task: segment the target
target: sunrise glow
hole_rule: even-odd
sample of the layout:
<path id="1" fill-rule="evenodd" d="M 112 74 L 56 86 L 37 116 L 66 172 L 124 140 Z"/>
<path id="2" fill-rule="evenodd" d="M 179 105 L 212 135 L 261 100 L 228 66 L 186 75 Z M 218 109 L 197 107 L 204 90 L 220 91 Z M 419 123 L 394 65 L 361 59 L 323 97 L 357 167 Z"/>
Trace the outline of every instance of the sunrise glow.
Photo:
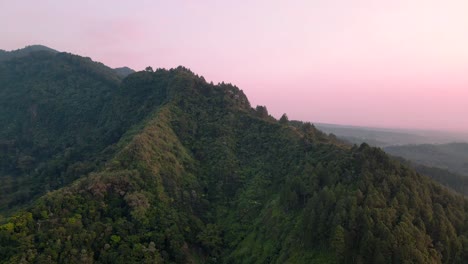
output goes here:
<path id="1" fill-rule="evenodd" d="M 139 71 L 148 66 L 169 68 L 183 65 L 202 75 L 208 80 L 230 82 L 244 90 L 254 105 L 266 105 L 271 113 L 277 117 L 286 111 L 290 118 L 318 122 L 370 126 L 468 131 L 468 15 L 468 2 L 461 0 L 416 0 L 378 1 L 366 0 L 346 1 L 330 0 L 308 1 L 147 1 L 30 1 L 0 2 L 0 49 L 15 49 L 32 44 L 42 44 L 58 50 L 84 55 L 113 67 L 127 66 Z"/>

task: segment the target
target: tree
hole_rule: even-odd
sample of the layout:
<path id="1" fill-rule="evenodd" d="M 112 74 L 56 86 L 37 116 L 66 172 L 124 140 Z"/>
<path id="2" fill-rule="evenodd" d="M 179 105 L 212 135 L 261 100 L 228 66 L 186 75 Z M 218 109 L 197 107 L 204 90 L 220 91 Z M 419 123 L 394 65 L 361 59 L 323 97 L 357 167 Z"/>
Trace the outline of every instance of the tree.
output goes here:
<path id="1" fill-rule="evenodd" d="M 289 121 L 288 117 L 286 113 L 284 113 L 281 117 L 279 121 L 281 125 L 282 124 L 287 124 Z"/>
<path id="2" fill-rule="evenodd" d="M 269 115 L 268 111 L 266 107 L 267 106 L 263 106 L 257 105 L 255 111 L 256 109 L 256 114 L 261 118 L 267 118 Z"/>
<path id="3" fill-rule="evenodd" d="M 216 257 L 220 254 L 222 247 L 223 243 L 221 235 L 221 231 L 219 227 L 215 224 L 207 224 L 205 228 L 199 233 L 197 237 L 199 241 L 202 245 L 211 255 Z"/>
<path id="4" fill-rule="evenodd" d="M 331 248 L 333 249 L 336 255 L 340 261 L 344 259 L 345 255 L 345 250 L 346 246 L 345 241 L 345 232 L 344 228 L 340 225 L 337 225 L 335 229 L 332 237 L 330 243 Z"/>

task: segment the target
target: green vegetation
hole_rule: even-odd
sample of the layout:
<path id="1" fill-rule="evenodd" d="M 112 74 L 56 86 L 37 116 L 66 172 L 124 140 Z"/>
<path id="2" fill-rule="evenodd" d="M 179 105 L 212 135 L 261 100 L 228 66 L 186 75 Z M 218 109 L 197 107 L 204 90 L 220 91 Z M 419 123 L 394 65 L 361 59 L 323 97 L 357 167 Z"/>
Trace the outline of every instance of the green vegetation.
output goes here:
<path id="1" fill-rule="evenodd" d="M 5 124 L 0 131 L 0 176 L 2 180 L 0 203 L 0 209 L 10 208 L 22 205 L 41 193 L 58 188 L 95 169 L 100 162 L 108 156 L 100 153 L 117 139 L 104 135 L 109 132 L 102 124 L 103 106 L 112 99 L 111 94 L 118 87 L 120 80 L 110 69 L 87 59 L 63 53 L 54 53 L 46 51 L 38 51 L 26 56 L 0 63 L 0 123 Z"/>
<path id="2" fill-rule="evenodd" d="M 10 96 L 0 104 L 1 121 L 10 125 L 0 131 L 0 141 L 13 143 L 0 149 L 2 157 L 1 178 L 21 181 L 19 189 L 39 189 L 27 194 L 28 200 L 37 197 L 32 204 L 11 201 L 18 191 L 11 187 L 0 199 L 5 217 L 0 225 L 0 263 L 463 263 L 468 257 L 468 201 L 386 155 L 383 151 L 366 145 L 350 147 L 321 132 L 309 123 L 291 122 L 285 114 L 280 122 L 272 118 L 264 106 L 253 108 L 242 91 L 230 84 L 212 85 L 185 68 L 137 72 L 122 80 L 111 69 L 83 58 L 63 53 L 54 54 L 34 53 L 26 57 L 0 63 L 0 97 Z M 37 118 L 27 111 L 37 101 Z M 82 170 L 71 169 L 82 163 L 91 165 Z M 52 170 L 41 170 L 42 166 L 57 166 Z M 25 95 L 38 93 L 34 101 Z M 45 189 L 44 183 L 55 187 Z"/>
<path id="3" fill-rule="evenodd" d="M 159 74 L 149 75 L 145 71 L 123 81 L 112 69 L 88 59 L 64 53 L 54 53 L 39 51 L 28 56 L 0 63 L 0 123 L 7 124 L 0 131 L 0 176 L 4 183 L 0 188 L 0 210 L 21 206 L 43 193 L 66 185 L 81 176 L 100 168 L 115 152 L 115 144 L 129 128 L 147 118 L 147 114 L 157 108 L 165 98 L 165 75 Z M 160 83 L 149 88 L 148 83 Z M 146 103 L 140 104 L 142 98 L 146 98 Z M 152 95 L 146 92 L 152 88 Z"/>
<path id="4" fill-rule="evenodd" d="M 415 169 L 419 173 L 428 176 L 434 180 L 447 187 L 468 197 L 468 177 L 466 176 L 454 173 L 447 170 L 435 167 L 431 167 L 419 164 L 405 160 L 400 157 L 396 157 L 396 159 L 399 159 L 402 163 L 407 165 Z"/>

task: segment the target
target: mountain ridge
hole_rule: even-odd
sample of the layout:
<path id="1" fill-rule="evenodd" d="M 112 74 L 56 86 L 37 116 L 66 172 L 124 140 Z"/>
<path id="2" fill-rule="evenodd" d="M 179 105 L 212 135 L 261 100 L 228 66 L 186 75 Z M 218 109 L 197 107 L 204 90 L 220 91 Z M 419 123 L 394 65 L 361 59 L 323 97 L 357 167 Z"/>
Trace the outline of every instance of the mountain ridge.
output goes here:
<path id="1" fill-rule="evenodd" d="M 63 109 L 76 109 L 76 103 L 90 90 L 90 97 L 104 93 L 94 104 L 100 108 L 69 119 L 59 119 L 62 126 L 51 125 L 49 121 L 25 130 L 21 127 L 1 135 L 20 135 L 27 131 L 39 139 L 60 129 L 68 133 L 66 138 L 52 137 L 49 144 L 56 145 L 56 153 L 42 162 L 60 165 L 44 174 L 65 176 L 87 155 L 92 162 L 99 161 L 88 170 L 82 170 L 54 190 L 46 191 L 32 203 L 12 210 L 0 226 L 0 263 L 265 263 L 401 263 L 405 261 L 416 263 L 461 263 L 468 257 L 467 216 L 468 201 L 460 195 L 453 193 L 388 156 L 381 150 L 367 145 L 349 146 L 315 128 L 311 123 L 289 122 L 286 116 L 279 121 L 271 117 L 264 105 L 253 108 L 242 90 L 230 84 L 212 85 L 183 66 L 175 69 L 137 72 L 122 79 L 110 68 L 77 56 L 60 53 L 54 56 L 20 58 L 0 63 L 6 69 L 15 64 L 15 70 L 0 76 L 1 89 L 9 94 L 18 88 L 45 90 L 43 84 L 54 78 L 58 84 L 44 91 L 56 91 L 37 98 L 44 99 L 44 107 L 54 107 L 54 97 Z M 100 128 L 88 137 L 103 144 L 102 148 L 93 149 L 85 144 L 88 130 L 75 129 L 93 125 L 95 119 Z M 40 72 L 35 80 L 36 86 L 24 85 L 17 72 Z M 12 107 L 4 110 L 6 123 L 12 123 L 12 115 L 23 121 L 30 119 L 20 115 L 21 110 Z M 1 147 L 0 153 L 18 162 L 17 151 Z M 76 120 L 83 120 L 80 126 L 67 130 L 67 124 L 74 124 Z M 35 68 L 48 60 L 48 64 L 43 73 Z M 62 67 L 78 66 L 62 75 Z M 34 140 L 26 149 L 36 153 Z M 13 105 L 24 103 L 19 95 Z M 57 111 L 50 111 L 51 118 L 57 116 Z"/>
<path id="2" fill-rule="evenodd" d="M 8 51 L 0 49 L 0 61 L 8 60 L 14 58 L 22 57 L 27 56 L 31 53 L 34 52 L 46 52 L 57 53 L 59 52 L 55 50 L 46 46 L 37 44 L 38 45 L 29 45 L 23 48 L 15 50 Z"/>

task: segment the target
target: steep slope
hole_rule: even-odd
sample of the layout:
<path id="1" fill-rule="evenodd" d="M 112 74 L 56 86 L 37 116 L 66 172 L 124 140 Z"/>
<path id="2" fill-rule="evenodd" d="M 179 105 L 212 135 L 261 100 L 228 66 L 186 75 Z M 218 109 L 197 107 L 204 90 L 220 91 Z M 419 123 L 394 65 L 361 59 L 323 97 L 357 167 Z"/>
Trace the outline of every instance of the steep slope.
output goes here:
<path id="1" fill-rule="evenodd" d="M 396 157 L 396 155 L 393 159 L 397 160 L 406 166 L 413 168 L 417 172 L 421 174 L 429 177 L 435 181 L 448 188 L 463 195 L 468 196 L 468 177 L 466 176 L 451 172 L 447 170 L 435 167 L 427 166 L 412 162 L 401 157 Z"/>
<path id="2" fill-rule="evenodd" d="M 45 51 L 38 51 L 26 56 L 5 61 L 0 63 L 0 123 L 4 124 L 0 131 L 0 178 L 3 183 L 0 187 L 0 211 L 17 207 L 29 202 L 34 197 L 49 190 L 53 190 L 70 183 L 75 179 L 100 167 L 115 151 L 112 146 L 128 128 L 142 120 L 153 108 L 158 106 L 164 99 L 163 95 L 145 105 L 137 103 L 145 93 L 145 82 L 153 80 L 140 80 L 136 83 L 132 83 L 132 78 L 127 79 L 123 84 L 120 78 L 112 69 L 86 58 L 64 53 L 53 53 Z"/>
<path id="3" fill-rule="evenodd" d="M 17 212 L 0 226 L 0 263 L 262 263 L 461 263 L 468 258 L 468 201 L 389 157 L 382 151 L 364 144 L 359 147 L 349 147 L 326 135 L 307 123 L 290 125 L 286 119 L 278 122 L 270 117 L 263 106 L 252 109 L 245 95 L 237 87 L 226 84 L 213 85 L 181 66 L 176 69 L 134 73 L 120 83 L 110 104 L 102 109 L 103 123 L 118 135 L 106 143 L 112 146 L 102 164 L 69 185 L 46 194 L 24 209 Z"/>
<path id="4" fill-rule="evenodd" d="M 431 167 L 423 165 L 417 164 L 413 164 L 414 169 L 421 174 L 426 175 L 445 186 L 466 196 L 468 196 L 468 177 L 463 175 L 458 174 L 442 169 L 435 167 Z"/>
<path id="5" fill-rule="evenodd" d="M 99 122 L 100 108 L 110 100 L 109 94 L 118 87 L 120 79 L 104 66 L 83 58 L 62 53 L 53 53 L 46 51 L 37 51 L 21 57 L 8 60 L 0 63 L 0 123 L 5 124 L 0 131 L 0 175 L 2 182 L 0 200 L 0 209 L 23 204 L 39 193 L 62 186 L 74 179 L 80 174 L 94 169 L 95 165 L 91 158 L 84 156 L 84 149 L 89 149 L 85 155 L 95 154 L 107 146 L 107 140 L 102 137 L 102 131 L 99 131 Z"/>
<path id="6" fill-rule="evenodd" d="M 433 144 L 413 145 L 394 146 L 384 147 L 385 151 L 396 156 L 400 156 L 404 158 L 423 165 L 441 168 L 456 173 L 468 176 L 468 143 L 448 143 L 450 144 L 431 145 Z"/>

